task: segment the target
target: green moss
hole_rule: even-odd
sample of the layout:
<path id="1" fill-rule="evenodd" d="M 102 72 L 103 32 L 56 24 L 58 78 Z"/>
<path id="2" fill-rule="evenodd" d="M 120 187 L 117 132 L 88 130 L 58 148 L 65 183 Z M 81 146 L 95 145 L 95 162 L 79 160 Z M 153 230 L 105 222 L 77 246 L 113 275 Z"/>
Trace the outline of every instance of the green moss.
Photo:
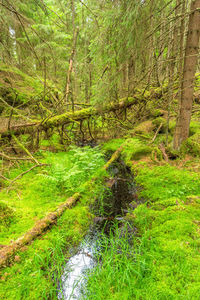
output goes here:
<path id="1" fill-rule="evenodd" d="M 151 112 L 151 116 L 155 118 L 163 116 L 164 113 L 167 113 L 161 109 L 153 109 Z"/>
<path id="2" fill-rule="evenodd" d="M 200 156 L 200 130 L 186 140 L 181 146 L 181 153 L 187 153 L 191 154 L 195 156 Z"/>
<path id="3" fill-rule="evenodd" d="M 199 234 L 200 204 L 200 194 L 199 189 L 200 177 L 188 171 L 180 170 L 167 166 L 150 168 L 144 167 L 137 170 L 136 180 L 143 188 L 139 195 L 149 200 L 148 202 L 140 205 L 131 213 L 127 217 L 129 224 L 129 231 L 133 222 L 134 234 L 133 241 L 129 235 L 124 238 L 119 231 L 115 231 L 115 235 L 111 235 L 104 246 L 104 251 L 101 255 L 101 262 L 93 272 L 89 278 L 87 299 L 94 299 L 93 292 L 95 288 L 96 299 L 191 299 L 198 299 L 200 290 L 200 269 L 199 262 L 200 256 L 199 249 L 200 245 Z M 189 196 L 191 190 L 198 195 Z M 127 242 L 128 238 L 133 243 L 133 247 Z M 135 236 L 135 228 L 137 228 L 137 236 Z"/>
<path id="4" fill-rule="evenodd" d="M 138 160 L 145 156 L 149 155 L 151 153 L 152 149 L 152 148 L 148 146 L 143 142 L 136 138 L 131 138 L 133 139 L 128 139 L 126 142 L 122 152 L 122 155 L 124 159 L 127 164 L 132 160 Z"/>
<path id="5" fill-rule="evenodd" d="M 183 200 L 189 195 L 193 194 L 194 195 L 198 195 L 199 193 L 200 177 L 195 173 L 189 172 L 185 170 L 180 170 L 168 165 L 163 166 L 157 166 L 151 169 L 144 167 L 139 170 L 139 175 L 136 179 L 137 183 L 142 185 L 145 188 L 141 191 L 141 195 L 146 199 L 151 199 L 151 201 L 156 201 L 161 200 L 168 199 L 172 197 L 176 197 Z"/>
<path id="6" fill-rule="evenodd" d="M 190 123 L 189 135 L 191 136 L 199 132 L 200 132 L 200 122 L 199 121 L 195 121 L 193 119 Z"/>
<path id="7" fill-rule="evenodd" d="M 15 217 L 14 210 L 4 203 L 2 202 L 0 202 L 0 227 L 3 226 L 7 227 L 8 226 L 9 226 L 12 221 L 13 223 L 13 221 Z"/>
<path id="8" fill-rule="evenodd" d="M 12 67 L 2 63 L 0 63 L 0 96 L 6 101 L 10 104 L 12 105 L 15 100 L 15 104 L 17 104 L 21 103 L 21 104 L 25 103 L 31 99 L 32 98 L 38 99 L 40 96 L 44 88 L 41 80 L 32 76 L 30 76 L 26 74 L 17 68 L 16 67 Z M 56 88 L 54 87 L 53 83 L 48 81 L 48 85 L 52 87 L 54 91 L 58 92 Z M 16 97 L 17 94 L 17 99 Z"/>
<path id="9" fill-rule="evenodd" d="M 83 196 L 77 205 L 71 209 L 65 211 L 63 215 L 58 219 L 56 224 L 49 231 L 16 254 L 15 258 L 15 262 L 11 267 L 3 269 L 1 276 L 0 292 L 2 299 L 57 299 L 58 287 L 66 260 L 70 255 L 70 248 L 75 247 L 79 244 L 92 220 L 92 216 L 89 210 L 89 206 L 99 194 L 103 193 L 104 189 L 101 178 L 90 185 L 85 183 L 105 164 L 103 156 L 99 149 L 86 147 L 80 149 L 72 146 L 68 152 L 53 153 L 40 151 L 40 161 L 51 165 L 42 169 L 33 170 L 32 173 L 28 173 L 19 181 L 14 184 L 9 192 L 1 191 L 1 197 L 3 205 L 3 218 L 10 216 L 14 209 L 16 217 L 14 225 L 11 221 L 9 228 L 1 233 L 1 243 L 6 244 L 10 243 L 10 240 L 14 240 L 31 228 L 36 221 L 54 209 L 69 196 L 76 191 L 81 191 Z M 14 178 L 20 173 L 30 167 L 27 163 L 22 163 L 19 170 L 14 168 L 10 170 L 10 178 Z M 104 176 L 105 172 L 100 175 Z M 5 204 L 9 204 L 10 208 Z"/>
<path id="10" fill-rule="evenodd" d="M 148 134 L 152 132 L 155 127 L 152 122 L 151 120 L 147 120 L 149 121 L 145 121 L 136 126 L 133 130 L 133 134 Z"/>
<path id="11" fill-rule="evenodd" d="M 41 299 L 57 299 L 58 285 L 63 270 L 63 266 L 66 262 L 66 258 L 70 255 L 69 251 L 72 246 L 76 246 L 82 239 L 91 221 L 91 215 L 86 207 L 80 204 L 78 206 L 69 210 L 65 211 L 62 217 L 59 218 L 56 225 L 46 234 L 41 238 L 34 241 L 25 252 L 18 252 L 17 257 L 17 263 L 10 267 L 3 270 L 1 280 L 0 292 L 3 299 L 34 299 L 32 300 Z"/>
<path id="12" fill-rule="evenodd" d="M 166 119 L 162 117 L 159 117 L 157 118 L 152 121 L 153 125 L 155 125 L 157 129 L 162 123 L 162 126 L 160 130 L 160 132 L 165 132 L 167 125 L 167 121 Z"/>
<path id="13" fill-rule="evenodd" d="M 107 142 L 103 144 L 102 149 L 103 150 L 106 152 L 113 152 L 117 150 L 125 141 L 125 139 L 113 139 L 111 140 L 110 140 Z"/>
<path id="14" fill-rule="evenodd" d="M 173 167 L 165 166 L 163 167 L 157 167 L 140 169 L 136 178 L 137 182 L 143 185 L 142 196 L 150 200 L 149 204 L 143 204 L 137 207 L 134 212 L 133 220 L 141 235 L 139 253 L 136 259 L 138 265 L 145 262 L 145 272 L 139 276 L 135 275 L 135 290 L 134 295 L 143 295 L 144 299 L 177 299 L 182 298 L 193 299 L 198 298 L 200 290 L 200 270 L 198 262 L 200 258 L 199 249 L 200 245 L 199 238 L 199 225 L 198 221 L 200 217 L 200 193 L 198 188 L 200 181 L 200 176 L 189 171 L 177 170 Z M 196 194 L 192 196 L 188 195 L 192 192 Z M 187 284 L 187 289 L 184 288 Z"/>

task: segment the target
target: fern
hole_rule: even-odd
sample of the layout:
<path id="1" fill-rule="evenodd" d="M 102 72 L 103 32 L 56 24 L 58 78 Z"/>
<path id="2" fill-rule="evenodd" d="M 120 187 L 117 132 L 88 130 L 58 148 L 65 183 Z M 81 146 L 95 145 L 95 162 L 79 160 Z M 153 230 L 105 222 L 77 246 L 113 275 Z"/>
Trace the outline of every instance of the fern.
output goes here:
<path id="1" fill-rule="evenodd" d="M 48 173 L 37 174 L 45 179 L 46 184 L 52 184 L 60 191 L 72 192 L 79 188 L 82 184 L 88 180 L 104 163 L 103 155 L 97 147 L 92 149 L 88 147 L 82 148 L 75 147 L 71 147 L 69 152 L 65 153 L 58 153 L 57 156 L 52 157 L 50 153 L 48 159 L 51 164 Z"/>

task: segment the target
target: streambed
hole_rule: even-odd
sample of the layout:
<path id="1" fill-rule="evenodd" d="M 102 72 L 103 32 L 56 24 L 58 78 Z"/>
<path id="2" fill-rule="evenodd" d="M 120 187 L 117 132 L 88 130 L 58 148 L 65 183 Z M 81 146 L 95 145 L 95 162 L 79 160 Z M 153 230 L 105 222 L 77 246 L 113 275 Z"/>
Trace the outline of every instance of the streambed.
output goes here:
<path id="1" fill-rule="evenodd" d="M 124 218 L 129 208 L 133 209 L 133 205 L 132 202 L 137 198 L 136 189 L 132 175 L 129 169 L 125 166 L 123 162 L 118 161 L 109 170 L 113 177 L 108 181 L 104 199 L 102 203 L 97 202 L 94 208 L 93 207 L 96 216 L 84 239 L 77 249 L 72 249 L 70 258 L 67 262 L 61 278 L 61 282 L 59 287 L 60 291 L 58 295 L 58 299 L 63 299 L 67 300 L 84 298 L 88 273 L 97 265 L 99 258 L 98 252 L 100 251 L 102 242 L 102 233 L 106 234 L 108 237 L 113 224 L 117 224 L 117 226 L 121 228 L 122 235 L 125 222 L 126 222 Z M 133 232 L 129 233 L 133 235 Z"/>

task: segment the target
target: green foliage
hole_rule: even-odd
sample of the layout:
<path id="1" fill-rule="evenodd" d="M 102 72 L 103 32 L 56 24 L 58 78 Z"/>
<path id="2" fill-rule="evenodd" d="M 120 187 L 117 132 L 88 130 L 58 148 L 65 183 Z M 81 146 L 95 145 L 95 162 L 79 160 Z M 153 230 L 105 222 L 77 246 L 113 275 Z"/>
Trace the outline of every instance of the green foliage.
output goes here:
<path id="1" fill-rule="evenodd" d="M 98 249 L 98 263 L 97 267 L 92 270 L 89 274 L 87 282 L 85 299 L 91 299 L 95 300 L 100 299 L 132 299 L 130 298 L 133 294 L 134 281 L 132 281 L 134 277 L 134 273 L 139 273 L 138 263 L 135 260 L 135 254 L 132 248 L 128 242 L 129 238 L 128 233 L 125 226 L 123 229 L 123 237 L 121 230 L 116 227 L 118 226 L 113 226 L 111 231 L 109 237 L 106 235 L 102 235 L 101 240 L 101 244 L 99 245 L 100 251 Z"/>
<path id="2" fill-rule="evenodd" d="M 45 216 L 47 212 L 54 210 L 62 202 L 69 196 L 83 189 L 85 183 L 97 172 L 99 168 L 104 165 L 104 160 L 102 155 L 98 148 L 88 148 L 90 147 L 80 148 L 72 147 L 70 151 L 66 153 L 62 152 L 59 153 L 41 152 L 44 157 L 41 162 L 51 164 L 42 170 L 40 169 L 35 169 L 28 173 L 15 183 L 9 191 L 2 190 L 0 194 L 2 203 L 8 206 L 15 211 L 15 217 L 8 229 L 2 227 L 3 229 L 0 238 L 0 242 L 7 243 L 12 239 L 16 239 L 25 232 L 32 227 L 35 221 Z M 20 168 L 15 169 L 11 169 L 9 178 L 12 179 L 31 167 L 28 163 L 21 163 Z"/>
<path id="3" fill-rule="evenodd" d="M 72 147 L 67 153 L 53 153 L 41 151 L 38 154 L 42 162 L 52 164 L 43 170 L 36 169 L 25 175 L 21 180 L 15 183 L 9 192 L 1 191 L 1 195 L 3 212 L 3 220 L 8 220 L 12 215 L 11 213 L 14 209 L 16 218 L 10 223 L 8 229 L 4 223 L 4 230 L 1 235 L 1 242 L 5 244 L 9 243 L 11 239 L 16 239 L 32 227 L 35 222 L 54 209 L 70 195 L 79 190 L 83 190 L 83 197 L 77 205 L 71 209 L 65 211 L 63 215 L 57 220 L 57 224 L 52 227 L 50 231 L 45 234 L 17 253 L 15 257 L 15 264 L 3 270 L 1 276 L 0 294 L 3 299 L 57 299 L 58 285 L 66 259 L 70 254 L 70 248 L 78 245 L 86 232 L 91 221 L 91 214 L 89 211 L 89 206 L 98 195 L 102 194 L 104 189 L 101 178 L 90 185 L 86 184 L 87 180 L 97 173 L 104 163 L 103 156 L 98 148 L 92 148 L 87 147 L 83 148 Z M 10 174 L 10 178 L 14 178 L 30 166 L 26 163 L 22 163 L 18 169 L 11 169 Z M 6 203 L 10 205 L 11 209 L 6 206 Z"/>
<path id="4" fill-rule="evenodd" d="M 84 147 L 86 148 L 71 147 L 71 149 L 67 154 L 63 153 L 58 154 L 55 160 L 55 155 L 49 152 L 46 161 L 52 164 L 48 173 L 49 174 L 39 174 L 46 179 L 46 181 L 54 185 L 60 189 L 60 190 L 64 190 L 68 193 L 76 191 L 80 188 L 81 183 L 88 181 L 91 176 L 104 164 L 104 160 L 102 155 L 98 148 L 94 148 Z"/>

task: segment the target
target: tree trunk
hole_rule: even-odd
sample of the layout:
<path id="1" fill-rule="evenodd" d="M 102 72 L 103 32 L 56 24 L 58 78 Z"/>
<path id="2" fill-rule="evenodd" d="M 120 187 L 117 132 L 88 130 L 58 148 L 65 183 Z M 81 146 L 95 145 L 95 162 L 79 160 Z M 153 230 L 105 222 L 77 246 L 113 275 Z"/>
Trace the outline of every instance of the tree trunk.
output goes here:
<path id="1" fill-rule="evenodd" d="M 183 78 L 181 86 L 181 90 L 180 109 L 177 121 L 175 133 L 174 138 L 174 149 L 178 150 L 180 147 L 182 142 L 188 138 L 189 134 L 189 127 L 191 118 L 193 98 L 194 86 L 195 73 L 197 65 L 198 57 L 199 44 L 200 30 L 200 0 L 196 0 L 191 2 L 191 10 L 189 20 L 186 47 L 184 62 L 183 74 Z"/>

